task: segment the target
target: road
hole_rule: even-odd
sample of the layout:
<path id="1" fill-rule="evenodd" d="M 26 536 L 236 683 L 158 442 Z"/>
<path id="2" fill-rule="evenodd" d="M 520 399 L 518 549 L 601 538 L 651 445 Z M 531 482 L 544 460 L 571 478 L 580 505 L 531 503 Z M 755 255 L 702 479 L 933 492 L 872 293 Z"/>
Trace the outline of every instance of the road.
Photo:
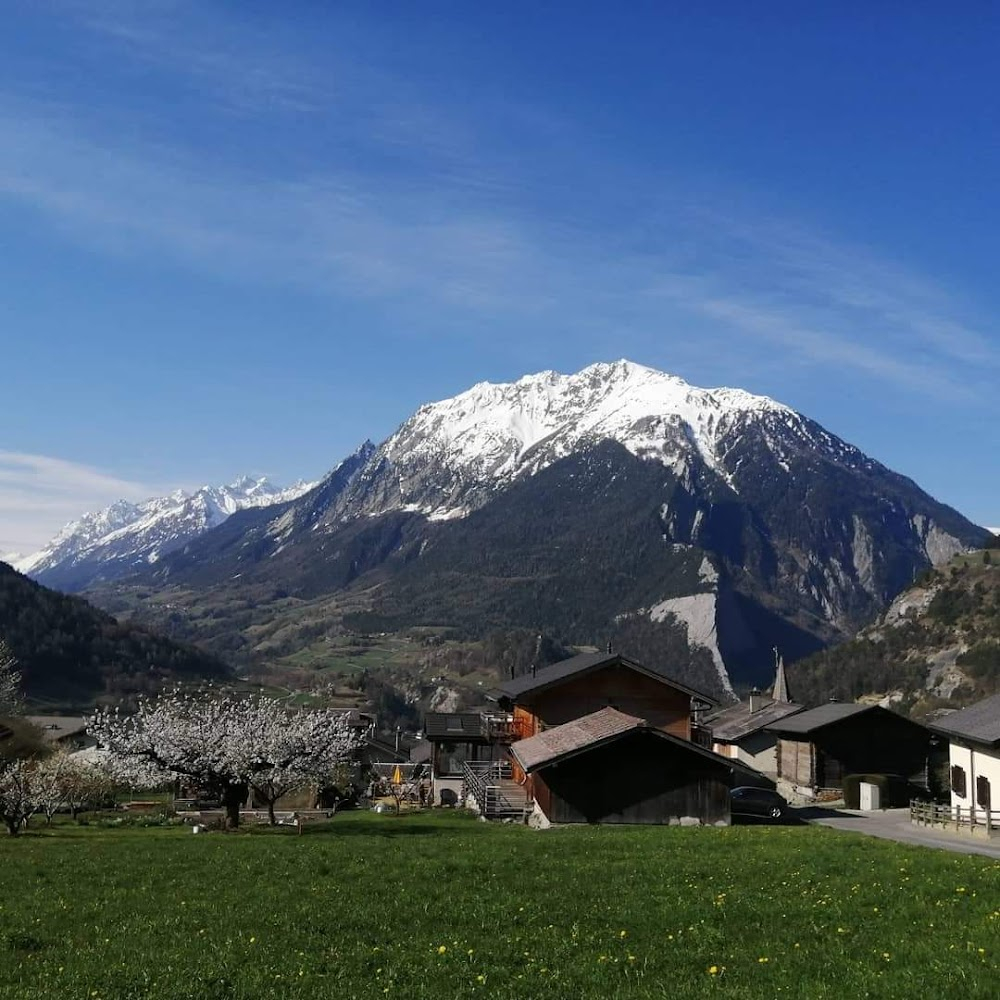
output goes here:
<path id="1" fill-rule="evenodd" d="M 903 843 L 940 849 L 966 854 L 977 854 L 1000 859 L 1000 837 L 990 840 L 971 837 L 939 828 L 918 826 L 910 822 L 909 808 L 895 809 L 865 813 L 846 810 L 838 810 L 812 806 L 807 806 L 794 810 L 798 817 L 805 822 L 822 825 L 841 831 L 864 834 Z"/>

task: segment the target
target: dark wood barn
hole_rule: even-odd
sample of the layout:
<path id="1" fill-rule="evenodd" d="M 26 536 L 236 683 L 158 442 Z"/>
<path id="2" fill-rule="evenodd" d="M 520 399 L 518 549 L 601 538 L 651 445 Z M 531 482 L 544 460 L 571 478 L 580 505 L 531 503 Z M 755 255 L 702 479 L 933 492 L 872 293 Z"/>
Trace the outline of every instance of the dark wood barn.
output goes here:
<path id="1" fill-rule="evenodd" d="M 938 751 L 933 733 L 925 726 L 882 707 L 856 704 L 831 703 L 784 718 L 771 725 L 768 730 L 777 736 L 777 777 L 800 788 L 814 791 L 842 789 L 844 777 L 850 774 L 874 773 L 899 775 L 923 789 L 928 789 L 929 771 L 934 765 Z"/>
<path id="2" fill-rule="evenodd" d="M 635 717 L 609 707 L 546 731 L 512 745 L 511 751 L 524 773 L 530 776 L 536 812 L 544 823 L 582 823 L 727 825 L 730 819 L 729 788 L 732 773 L 728 762 L 717 755 Z"/>

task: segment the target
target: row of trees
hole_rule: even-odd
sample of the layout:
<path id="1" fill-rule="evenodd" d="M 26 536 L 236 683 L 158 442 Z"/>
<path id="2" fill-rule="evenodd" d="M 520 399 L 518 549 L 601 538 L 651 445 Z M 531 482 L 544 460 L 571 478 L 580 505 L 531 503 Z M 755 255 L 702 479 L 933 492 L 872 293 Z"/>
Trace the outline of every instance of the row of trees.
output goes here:
<path id="1" fill-rule="evenodd" d="M 57 810 L 66 808 L 75 816 L 80 810 L 103 800 L 112 790 L 110 777 L 91 762 L 60 750 L 48 753 L 31 729 L 16 719 L 21 703 L 21 677 L 16 659 L 4 639 L 0 636 L 0 718 L 8 720 L 4 726 L 3 752 L 0 756 L 0 817 L 10 834 L 16 835 L 32 816 L 41 812 L 49 823 Z"/>
<path id="2" fill-rule="evenodd" d="M 349 725 L 346 713 L 328 710 L 290 710 L 285 703 L 269 698 L 241 698 L 231 695 L 176 692 L 142 701 L 134 714 L 125 715 L 112 708 L 101 710 L 91 719 L 89 731 L 106 752 L 106 767 L 120 783 L 139 788 L 153 788 L 178 778 L 223 803 L 228 828 L 238 827 L 240 810 L 252 790 L 266 802 L 271 823 L 275 822 L 274 804 L 283 796 L 310 783 L 320 786 L 330 783 L 337 771 L 356 756 L 363 737 Z"/>
<path id="3" fill-rule="evenodd" d="M 57 810 L 66 809 L 75 817 L 83 809 L 97 807 L 114 793 L 113 781 L 103 769 L 91 762 L 74 756 L 60 750 L 44 758 L 11 758 L 0 762 L 0 816 L 11 835 L 17 835 L 33 816 L 40 813 L 50 823 Z"/>
<path id="4" fill-rule="evenodd" d="M 339 769 L 356 757 L 362 739 L 343 712 L 327 710 L 293 710 L 286 703 L 265 697 L 245 698 L 219 693 L 173 691 L 153 699 L 140 700 L 137 712 L 123 715 L 117 707 L 97 711 L 87 727 L 101 750 L 89 759 L 59 751 L 53 754 L 25 735 L 27 727 L 11 718 L 19 707 L 20 677 L 15 659 L 0 638 L 0 717 L 8 718 L 0 759 L 0 815 L 11 834 L 16 834 L 31 816 L 41 811 L 49 819 L 61 807 L 75 812 L 104 798 L 115 784 L 141 789 L 156 788 L 178 779 L 194 787 L 200 794 L 218 798 L 226 810 L 226 826 L 238 826 L 240 809 L 252 790 L 267 804 L 270 821 L 275 822 L 274 804 L 283 796 L 310 783 L 319 787 L 331 783 Z"/>

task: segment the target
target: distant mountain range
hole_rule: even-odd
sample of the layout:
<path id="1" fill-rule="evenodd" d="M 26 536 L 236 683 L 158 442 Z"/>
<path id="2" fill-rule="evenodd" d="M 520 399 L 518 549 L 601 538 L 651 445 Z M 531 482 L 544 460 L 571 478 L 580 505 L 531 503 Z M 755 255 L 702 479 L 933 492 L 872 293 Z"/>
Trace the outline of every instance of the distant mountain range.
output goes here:
<path id="1" fill-rule="evenodd" d="M 397 629 L 431 623 L 471 637 L 509 626 L 527 626 L 572 643 L 615 643 L 635 654 L 669 659 L 672 670 L 719 693 L 769 677 L 775 644 L 791 659 L 843 638 L 870 621 L 920 572 L 986 540 L 987 532 L 801 414 L 773 400 L 737 389 L 699 389 L 676 377 L 626 361 L 595 364 L 571 376 L 547 371 L 507 384 L 482 383 L 452 399 L 423 406 L 381 445 L 365 444 L 305 494 L 274 505 L 243 510 L 170 546 L 106 560 L 100 548 L 69 564 L 74 586 L 90 586 L 142 567 L 139 576 L 94 592 L 98 600 L 115 608 L 127 597 L 140 616 L 169 613 L 174 628 L 185 634 L 181 618 L 203 618 L 194 633 L 243 658 L 266 658 L 258 635 L 278 630 L 288 603 L 341 594 L 351 613 L 340 620 L 330 611 L 309 630 L 310 641 L 321 641 L 323 629 Z M 249 609 L 218 623 L 207 631 L 203 619 L 206 606 Z M 61 572 L 54 557 L 43 572 Z"/>
<path id="2" fill-rule="evenodd" d="M 88 513 L 64 527 L 48 545 L 31 555 L 10 560 L 18 571 L 28 574 L 44 585 L 71 592 L 81 590 L 95 583 L 120 577 L 155 562 L 199 535 L 221 524 L 237 510 L 279 503 L 299 497 L 315 484 L 300 482 L 286 489 L 275 486 L 265 478 L 241 477 L 232 483 L 217 487 L 205 486 L 193 493 L 179 490 L 165 497 L 155 498 L 136 504 L 121 500 L 96 513 Z"/>

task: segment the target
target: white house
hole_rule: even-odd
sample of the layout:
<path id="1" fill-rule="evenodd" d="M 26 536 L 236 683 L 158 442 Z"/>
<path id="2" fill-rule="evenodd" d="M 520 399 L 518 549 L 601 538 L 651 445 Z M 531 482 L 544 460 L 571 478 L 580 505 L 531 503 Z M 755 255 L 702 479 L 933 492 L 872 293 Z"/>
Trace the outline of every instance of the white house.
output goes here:
<path id="1" fill-rule="evenodd" d="M 985 823 L 988 811 L 992 811 L 994 824 L 1000 813 L 1000 694 L 996 694 L 960 711 L 951 714 L 933 724 L 932 728 L 948 738 L 950 746 L 951 807 L 960 807 L 965 814 L 975 808 L 975 821 Z"/>

